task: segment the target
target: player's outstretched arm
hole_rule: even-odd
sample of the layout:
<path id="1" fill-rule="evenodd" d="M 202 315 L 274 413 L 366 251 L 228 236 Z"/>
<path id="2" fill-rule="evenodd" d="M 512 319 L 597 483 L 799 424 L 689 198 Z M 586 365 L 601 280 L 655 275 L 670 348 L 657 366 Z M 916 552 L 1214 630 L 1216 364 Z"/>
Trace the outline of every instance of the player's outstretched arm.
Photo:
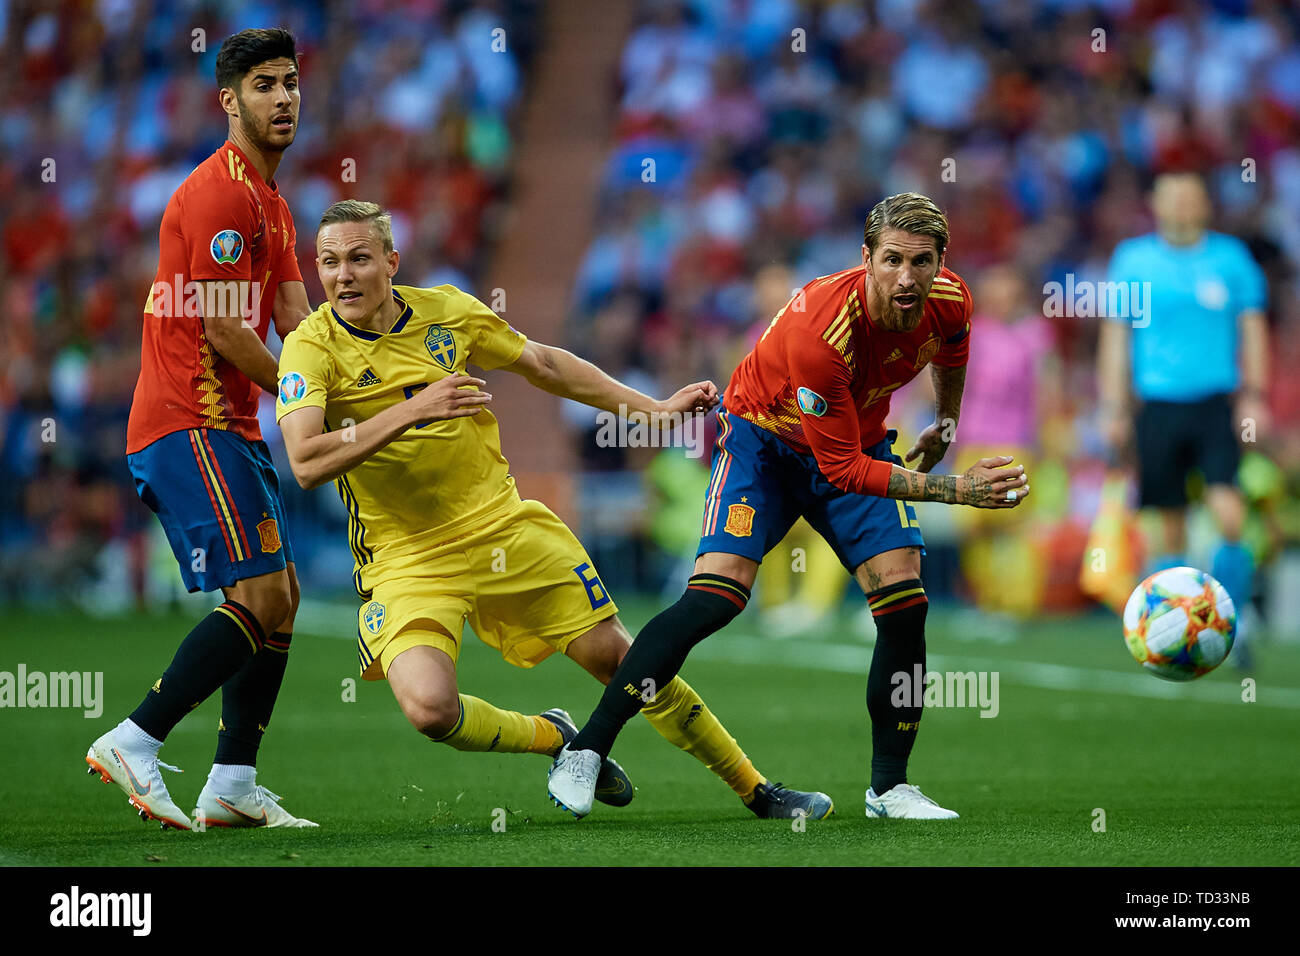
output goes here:
<path id="1" fill-rule="evenodd" d="M 574 355 L 566 350 L 530 341 L 525 346 L 520 358 L 505 369 L 522 376 L 533 385 L 547 392 L 607 411 L 621 414 L 636 413 L 647 415 L 656 423 L 671 424 L 674 416 L 707 411 L 719 403 L 719 395 L 714 383 L 706 381 L 687 385 L 666 400 L 658 401 L 618 381 L 593 364 Z"/>
<path id="2" fill-rule="evenodd" d="M 885 497 L 902 500 L 923 501 L 939 501 L 950 504 L 963 504 L 981 508 L 1016 508 L 1029 493 L 1028 478 L 1022 466 L 1012 466 L 1013 456 L 1000 456 L 980 460 L 962 475 L 934 475 L 906 469 L 896 465 L 892 466 Z"/>
<path id="3" fill-rule="evenodd" d="M 294 476 L 303 489 L 312 489 L 345 474 L 416 425 L 474 415 L 491 401 L 492 396 L 478 389 L 486 381 L 458 373 L 447 377 L 421 390 L 405 401 L 393 405 L 366 421 L 335 431 L 324 432 L 324 410 L 318 406 L 306 406 L 284 414 L 279 423 Z"/>

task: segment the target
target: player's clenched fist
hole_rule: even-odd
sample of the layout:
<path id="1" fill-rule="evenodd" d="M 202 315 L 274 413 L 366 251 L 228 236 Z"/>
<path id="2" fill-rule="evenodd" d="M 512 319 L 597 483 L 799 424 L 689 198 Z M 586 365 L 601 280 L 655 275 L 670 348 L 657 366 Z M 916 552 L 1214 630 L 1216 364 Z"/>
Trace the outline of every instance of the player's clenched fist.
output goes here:
<path id="1" fill-rule="evenodd" d="M 487 384 L 484 380 L 461 373 L 456 373 L 426 387 L 415 393 L 406 403 L 413 421 L 418 424 L 475 415 L 492 400 L 491 394 L 478 390 Z"/>
<path id="2" fill-rule="evenodd" d="M 1029 494 L 1028 477 L 1025 473 L 1023 465 L 1012 465 L 1013 456 L 997 456 L 980 460 L 963 473 L 958 484 L 958 503 L 984 508 L 1014 508 Z"/>

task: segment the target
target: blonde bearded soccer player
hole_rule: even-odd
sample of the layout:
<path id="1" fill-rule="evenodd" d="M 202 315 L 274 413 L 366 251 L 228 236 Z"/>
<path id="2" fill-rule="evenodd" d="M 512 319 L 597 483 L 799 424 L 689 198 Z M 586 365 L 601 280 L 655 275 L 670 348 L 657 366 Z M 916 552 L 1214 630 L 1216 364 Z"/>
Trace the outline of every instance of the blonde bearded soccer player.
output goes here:
<path id="1" fill-rule="evenodd" d="M 716 405 L 717 389 L 709 382 L 686 386 L 665 402 L 655 402 L 565 351 L 529 341 L 476 299 L 448 285 L 426 290 L 391 284 L 399 264 L 387 215 L 375 204 L 346 199 L 325 211 L 317 237 L 318 271 L 329 301 L 309 316 L 287 340 L 281 358 L 277 414 L 294 474 L 306 489 L 334 480 L 350 513 L 349 536 L 360 595 L 358 654 L 364 679 L 387 679 L 405 716 L 420 733 L 460 750 L 556 755 L 577 729 L 560 708 L 530 717 L 458 692 L 456 665 L 465 621 L 512 665 L 530 668 L 558 650 L 605 683 L 615 671 L 631 642 L 588 556 L 567 527 L 541 503 L 519 499 L 481 380 L 465 375 L 466 364 L 510 370 L 549 392 L 603 409 L 682 414 Z M 659 734 L 711 767 L 759 817 L 825 817 L 832 809 L 829 797 L 769 785 L 692 689 L 679 678 L 659 689 L 644 711 Z M 616 763 L 605 759 L 592 777 L 597 798 L 618 806 L 631 800 L 631 785 Z"/>

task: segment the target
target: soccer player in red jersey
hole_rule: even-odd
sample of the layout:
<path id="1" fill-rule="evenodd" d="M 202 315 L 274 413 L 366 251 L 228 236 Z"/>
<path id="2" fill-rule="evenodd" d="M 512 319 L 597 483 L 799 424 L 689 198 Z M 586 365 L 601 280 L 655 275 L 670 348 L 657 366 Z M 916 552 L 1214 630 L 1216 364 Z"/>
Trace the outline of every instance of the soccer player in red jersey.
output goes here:
<path id="1" fill-rule="evenodd" d="M 878 629 L 866 694 L 874 738 L 870 788 L 866 795 L 866 816 L 936 819 L 956 817 L 907 783 L 906 766 L 921 719 L 920 692 L 897 706 L 891 701 L 892 675 L 924 673 L 926 598 L 920 577 L 921 535 L 910 501 L 929 500 L 987 508 L 1015 508 L 1028 493 L 1028 478 L 1009 456 L 982 459 L 961 475 L 928 474 L 947 452 L 959 418 L 973 302 L 964 281 L 942 265 L 949 234 L 946 219 L 929 197 L 904 192 L 876 204 L 866 222 L 861 266 L 812 281 L 791 299 L 734 373 L 724 395 L 696 567 L 683 598 L 644 626 L 582 731 L 561 753 L 551 770 L 548 789 L 554 801 L 579 816 L 590 810 L 593 775 L 624 724 L 643 704 L 643 688 L 661 687 L 677 673 L 691 648 L 734 618 L 746 605 L 760 562 L 801 515 L 825 538 L 866 594 Z M 897 433 L 884 427 L 891 394 L 930 365 L 936 393 L 936 418 L 905 457 L 917 468 L 909 471 L 891 449 Z"/>
<path id="2" fill-rule="evenodd" d="M 225 40 L 215 63 L 220 102 L 228 117 L 228 139 L 173 193 L 161 221 L 159 269 L 144 310 L 141 370 L 128 423 L 127 456 L 140 498 L 159 516 L 189 591 L 221 589 L 225 600 L 189 633 L 162 675 L 133 714 L 93 743 L 86 758 L 92 772 L 122 788 L 142 817 L 187 830 L 192 820 L 173 802 L 159 773 L 158 752 L 169 731 L 191 710 L 221 687 L 222 711 L 215 762 L 195 811 L 204 824 L 218 826 L 315 826 L 279 808 L 277 797 L 255 782 L 256 754 L 283 678 L 299 594 L 275 469 L 256 420 L 260 393 L 278 389 L 277 361 L 264 344 L 271 321 L 283 339 L 311 310 L 295 255 L 296 234 L 290 212 L 273 175 L 297 131 L 300 102 L 295 38 L 287 30 L 246 30 Z"/>

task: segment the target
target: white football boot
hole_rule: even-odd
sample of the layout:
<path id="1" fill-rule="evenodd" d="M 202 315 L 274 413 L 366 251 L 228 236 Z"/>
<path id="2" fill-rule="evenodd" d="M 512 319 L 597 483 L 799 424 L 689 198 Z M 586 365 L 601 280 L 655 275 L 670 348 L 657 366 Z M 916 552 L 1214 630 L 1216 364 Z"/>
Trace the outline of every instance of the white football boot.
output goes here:
<path id="1" fill-rule="evenodd" d="M 562 809 L 572 813 L 577 819 L 587 815 L 591 811 L 602 761 L 595 751 L 588 750 L 570 751 L 567 744 L 560 752 L 548 774 L 548 791 L 554 803 Z"/>
<path id="2" fill-rule="evenodd" d="M 595 792 L 595 799 L 612 806 L 621 807 L 628 805 L 635 796 L 635 788 L 623 768 L 611 757 L 606 757 L 602 763 Z M 571 716 L 561 708 L 553 708 L 539 715 L 557 727 L 565 744 L 574 739 L 579 731 Z"/>
<path id="3" fill-rule="evenodd" d="M 244 828 L 313 828 L 319 826 L 314 822 L 294 816 L 279 806 L 280 797 L 264 787 L 254 784 L 250 790 L 242 793 L 225 792 L 209 778 L 200 796 L 194 815 L 203 827 Z"/>
<path id="4" fill-rule="evenodd" d="M 882 795 L 877 795 L 872 788 L 866 792 L 865 799 L 866 815 L 868 819 L 882 818 L 905 819 L 957 819 L 960 815 L 955 812 L 941 807 L 931 799 L 923 794 L 918 787 L 908 784 L 898 784 Z"/>
<path id="5" fill-rule="evenodd" d="M 98 773 L 104 783 L 114 783 L 124 792 L 143 820 L 154 820 L 160 822 L 163 828 L 192 829 L 192 823 L 171 798 L 160 774 L 160 766 L 176 773 L 181 771 L 177 767 L 159 762 L 156 752 L 134 740 L 117 727 L 100 737 L 91 745 L 85 758 L 90 775 Z"/>

